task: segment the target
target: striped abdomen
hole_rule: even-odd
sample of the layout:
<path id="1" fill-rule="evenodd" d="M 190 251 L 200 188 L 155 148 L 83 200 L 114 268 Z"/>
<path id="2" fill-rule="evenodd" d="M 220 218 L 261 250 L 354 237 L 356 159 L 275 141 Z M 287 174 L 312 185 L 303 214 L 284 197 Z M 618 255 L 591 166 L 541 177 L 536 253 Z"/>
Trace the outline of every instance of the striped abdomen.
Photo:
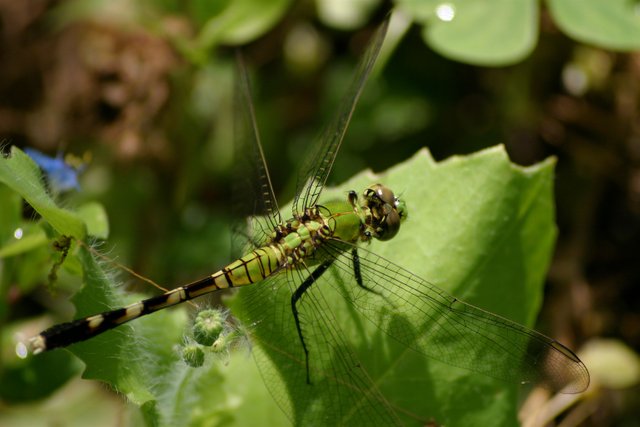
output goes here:
<path id="1" fill-rule="evenodd" d="M 266 278 L 276 271 L 284 261 L 284 256 L 278 248 L 272 246 L 268 246 L 255 250 L 230 264 L 208 277 L 165 293 L 130 305 L 125 307 L 54 326 L 42 332 L 31 340 L 31 348 L 35 354 L 55 348 L 62 347 L 91 338 L 103 332 L 140 317 L 214 291 L 256 283 Z"/>

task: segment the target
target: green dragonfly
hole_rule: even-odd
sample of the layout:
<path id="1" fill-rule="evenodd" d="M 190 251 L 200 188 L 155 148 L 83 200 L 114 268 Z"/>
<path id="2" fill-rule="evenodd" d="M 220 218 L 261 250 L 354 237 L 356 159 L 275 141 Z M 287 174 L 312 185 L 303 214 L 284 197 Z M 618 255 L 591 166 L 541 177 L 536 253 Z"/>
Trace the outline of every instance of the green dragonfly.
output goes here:
<path id="1" fill-rule="evenodd" d="M 327 291 L 339 293 L 352 309 L 406 348 L 455 366 L 514 383 L 540 384 L 552 389 L 572 393 L 584 391 L 589 383 L 589 372 L 573 352 L 558 342 L 528 328 L 459 300 L 414 274 L 361 246 L 373 240 L 392 240 L 409 214 L 405 203 L 386 186 L 375 183 L 360 193 L 351 190 L 344 198 L 320 202 L 320 197 L 338 152 L 356 104 L 378 56 L 389 24 L 388 18 L 375 33 L 335 118 L 324 131 L 300 172 L 290 220 L 283 220 L 274 195 L 258 133 L 246 69 L 238 55 L 237 103 L 241 106 L 236 124 L 240 159 L 247 163 L 250 184 L 241 184 L 241 194 L 251 200 L 254 214 L 241 238 L 246 245 L 243 255 L 208 277 L 125 307 L 54 326 L 33 338 L 30 343 L 34 353 L 67 346 L 90 338 L 137 318 L 209 293 L 239 287 L 239 319 L 248 327 L 254 344 L 253 353 L 267 386 L 276 400 L 296 425 L 400 425 L 397 409 L 390 404 L 352 350 L 325 296 Z M 400 318 L 424 318 L 428 327 L 418 334 Z"/>

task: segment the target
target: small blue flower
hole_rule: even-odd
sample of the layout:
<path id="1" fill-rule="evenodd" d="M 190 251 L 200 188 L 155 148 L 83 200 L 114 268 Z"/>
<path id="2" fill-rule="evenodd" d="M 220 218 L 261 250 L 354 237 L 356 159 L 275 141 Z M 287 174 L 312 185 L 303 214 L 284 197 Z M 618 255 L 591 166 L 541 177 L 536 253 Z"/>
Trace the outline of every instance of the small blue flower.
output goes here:
<path id="1" fill-rule="evenodd" d="M 25 147 L 24 152 L 31 157 L 34 161 L 43 171 L 47 176 L 52 191 L 58 193 L 74 189 L 80 191 L 80 186 L 78 180 L 79 173 L 84 169 L 84 165 L 80 165 L 75 167 L 66 162 L 61 152 L 56 155 L 56 157 L 51 157 L 35 149 Z"/>

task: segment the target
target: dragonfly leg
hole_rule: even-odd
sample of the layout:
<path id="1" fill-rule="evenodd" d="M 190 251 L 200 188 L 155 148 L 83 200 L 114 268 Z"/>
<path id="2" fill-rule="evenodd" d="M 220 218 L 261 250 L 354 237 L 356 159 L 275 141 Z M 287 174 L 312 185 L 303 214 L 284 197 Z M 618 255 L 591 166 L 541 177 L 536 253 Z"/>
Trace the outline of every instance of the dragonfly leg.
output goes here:
<path id="1" fill-rule="evenodd" d="M 348 194 L 348 200 L 351 205 L 355 208 L 357 208 L 358 204 L 358 196 L 356 191 L 352 190 L 350 190 Z"/>
<path id="2" fill-rule="evenodd" d="M 361 274 L 360 261 L 359 254 L 358 256 L 357 248 L 354 247 L 351 252 L 353 264 L 354 275 L 358 286 L 369 292 L 373 293 L 380 296 L 384 296 L 381 293 L 364 285 Z"/>
<path id="3" fill-rule="evenodd" d="M 300 324 L 299 313 L 296 305 L 302 296 L 315 282 L 332 264 L 333 260 L 329 260 L 324 262 L 313 271 L 296 290 L 292 296 L 291 301 L 291 305 L 297 331 L 305 354 L 306 372 L 306 380 L 307 384 L 311 384 L 310 379 L 309 358 L 309 354 Z"/>

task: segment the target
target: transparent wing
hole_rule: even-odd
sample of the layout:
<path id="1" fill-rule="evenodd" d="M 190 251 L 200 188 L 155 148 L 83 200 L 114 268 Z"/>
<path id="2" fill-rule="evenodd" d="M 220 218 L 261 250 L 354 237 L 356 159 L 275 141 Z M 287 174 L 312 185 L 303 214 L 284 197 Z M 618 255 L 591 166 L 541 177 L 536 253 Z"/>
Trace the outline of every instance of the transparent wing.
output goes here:
<path id="1" fill-rule="evenodd" d="M 234 178 L 232 207 L 234 216 L 237 220 L 233 226 L 234 238 L 233 246 L 234 256 L 246 250 L 246 241 L 250 242 L 252 246 L 258 246 L 266 241 L 270 232 L 282 222 L 260 139 L 252 101 L 250 85 L 246 67 L 241 53 L 237 50 L 236 57 L 236 70 L 234 108 L 235 113 L 234 120 L 234 166 L 235 174 Z M 250 217 L 247 221 L 241 220 Z"/>
<path id="2" fill-rule="evenodd" d="M 507 381 L 535 384 L 566 393 L 576 393 L 584 391 L 589 383 L 589 373 L 584 365 L 573 352 L 556 341 L 528 328 L 459 300 L 397 265 L 363 248 L 358 248 L 363 284 L 374 292 L 369 292 L 355 285 L 340 288 L 340 292 L 363 315 L 390 336 L 411 349 L 448 364 Z M 344 246 L 340 247 L 332 242 L 322 247 L 335 261 L 348 283 L 353 282 L 353 266 L 350 254 L 343 252 Z M 410 319 L 409 323 L 398 320 L 403 317 Z"/>
<path id="3" fill-rule="evenodd" d="M 589 384 L 589 374 L 582 362 L 568 349 L 557 342 L 534 331 L 459 300 L 406 270 L 367 250 L 358 247 L 361 277 L 368 290 L 358 286 L 354 278 L 353 260 L 349 249 L 355 248 L 343 242 L 327 242 L 318 249 L 318 259 L 333 259 L 333 266 L 307 290 L 297 304 L 303 336 L 308 349 L 310 384 L 306 381 L 305 354 L 296 329 L 291 304 L 292 295 L 315 267 L 283 271 L 252 287 L 241 288 L 234 312 L 249 329 L 254 344 L 253 353 L 265 383 L 276 400 L 295 425 L 397 425 L 419 419 L 401 407 L 403 400 L 394 394 L 395 387 L 387 383 L 388 377 L 401 376 L 406 384 L 427 379 L 427 372 L 411 372 L 409 379 L 398 363 L 407 348 L 443 362 L 515 384 L 521 382 L 543 385 L 567 393 L 582 392 Z M 381 337 L 385 334 L 395 339 L 401 349 L 391 349 Z M 381 333 L 373 335 L 363 319 L 371 321 Z"/>
<path id="4" fill-rule="evenodd" d="M 274 398 L 295 425 L 332 425 L 365 426 L 380 425 L 391 426 L 400 424 L 394 410 L 376 387 L 376 383 L 361 365 L 346 340 L 334 313 L 340 312 L 333 303 L 335 291 L 328 285 L 331 275 L 326 273 L 304 294 L 298 305 L 302 329 L 309 353 L 311 385 L 306 382 L 305 355 L 297 333 L 291 307 L 291 298 L 297 287 L 311 272 L 304 270 L 289 270 L 272 277 L 259 284 L 239 290 L 238 307 L 234 307 L 234 312 L 248 328 L 253 344 L 252 352 L 264 381 Z"/>
<path id="5" fill-rule="evenodd" d="M 298 175 L 296 194 L 293 205 L 293 214 L 301 214 L 306 207 L 315 205 L 325 184 L 338 152 L 357 102 L 377 58 L 384 40 L 389 23 L 390 17 L 386 18 L 375 33 L 366 52 L 360 62 L 355 76 L 348 89 L 334 118 L 324 130 L 315 144 Z"/>

